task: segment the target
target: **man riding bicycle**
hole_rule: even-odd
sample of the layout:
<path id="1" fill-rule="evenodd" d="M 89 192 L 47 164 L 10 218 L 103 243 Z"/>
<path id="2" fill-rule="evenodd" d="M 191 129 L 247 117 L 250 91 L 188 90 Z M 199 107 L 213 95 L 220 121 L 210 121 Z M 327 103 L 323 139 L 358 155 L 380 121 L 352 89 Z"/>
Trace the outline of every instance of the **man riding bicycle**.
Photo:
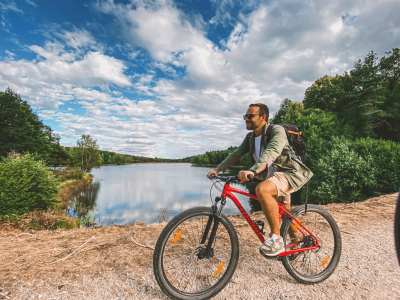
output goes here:
<path id="1" fill-rule="evenodd" d="M 231 154 L 215 169 L 209 172 L 207 176 L 209 177 L 213 174 L 217 175 L 220 171 L 224 172 L 245 154 L 249 153 L 252 160 L 252 167 L 248 170 L 241 170 L 238 175 L 241 182 L 248 181 L 247 175 L 254 175 L 255 179 L 260 182 L 256 188 L 256 195 L 260 202 L 262 209 L 271 228 L 271 232 L 269 236 L 262 245 L 260 249 L 266 256 L 275 256 L 285 251 L 285 246 L 282 238 L 280 235 L 279 212 L 278 203 L 283 195 L 285 198 L 285 209 L 290 212 L 290 193 L 300 189 L 313 175 L 311 171 L 306 167 L 296 155 L 289 143 L 284 128 L 280 126 L 275 126 L 271 129 L 269 142 L 267 131 L 268 127 L 269 109 L 265 104 L 258 103 L 256 104 L 250 104 L 244 118 L 247 130 L 252 130 L 252 132 L 248 133 L 239 148 Z M 297 238 L 297 232 L 291 228 L 289 235 L 293 238 Z"/>

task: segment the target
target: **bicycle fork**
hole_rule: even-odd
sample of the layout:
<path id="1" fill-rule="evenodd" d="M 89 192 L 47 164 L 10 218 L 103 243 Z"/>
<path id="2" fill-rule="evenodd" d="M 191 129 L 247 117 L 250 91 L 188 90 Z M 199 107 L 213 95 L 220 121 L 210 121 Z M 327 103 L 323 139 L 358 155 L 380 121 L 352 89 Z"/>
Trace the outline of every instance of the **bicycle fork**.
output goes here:
<path id="1" fill-rule="evenodd" d="M 217 197 L 216 196 L 214 205 L 212 206 L 213 210 L 213 214 L 209 216 L 209 218 L 207 222 L 205 230 L 202 237 L 201 244 L 205 244 L 209 232 L 214 219 L 214 223 L 212 227 L 210 236 L 205 251 L 205 257 L 209 259 L 211 255 L 212 257 L 212 245 L 214 241 L 221 217 L 222 212 L 223 208 L 226 203 L 226 198 L 224 197 Z M 220 200 L 221 201 L 221 202 L 219 209 L 217 204 Z"/>

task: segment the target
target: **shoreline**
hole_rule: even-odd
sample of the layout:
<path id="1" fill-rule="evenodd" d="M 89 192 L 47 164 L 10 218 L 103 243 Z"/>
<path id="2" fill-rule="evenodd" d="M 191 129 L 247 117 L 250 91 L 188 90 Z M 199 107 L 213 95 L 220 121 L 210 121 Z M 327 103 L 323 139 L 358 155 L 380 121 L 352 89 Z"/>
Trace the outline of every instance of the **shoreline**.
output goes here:
<path id="1" fill-rule="evenodd" d="M 181 164 L 190 164 L 190 162 L 136 162 L 132 163 L 128 163 L 120 165 L 116 164 L 105 164 L 100 166 L 100 167 L 105 166 L 122 166 L 126 165 L 141 164 L 170 164 L 174 163 Z"/>

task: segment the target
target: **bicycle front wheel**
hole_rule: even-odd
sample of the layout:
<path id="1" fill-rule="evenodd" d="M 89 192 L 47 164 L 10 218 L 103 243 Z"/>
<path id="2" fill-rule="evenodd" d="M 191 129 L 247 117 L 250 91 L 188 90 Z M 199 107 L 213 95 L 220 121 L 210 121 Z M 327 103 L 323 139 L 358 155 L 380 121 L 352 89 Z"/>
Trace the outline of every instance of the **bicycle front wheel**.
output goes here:
<path id="1" fill-rule="evenodd" d="M 210 242 L 210 236 L 216 221 L 212 209 L 207 207 L 197 207 L 182 212 L 169 222 L 160 235 L 155 248 L 153 260 L 153 268 L 156 280 L 163 292 L 173 299 L 209 299 L 221 291 L 228 283 L 235 271 L 239 255 L 239 246 L 237 234 L 232 224 L 226 216 L 221 214 L 214 239 Z"/>
<path id="2" fill-rule="evenodd" d="M 342 244 L 340 231 L 335 220 L 329 212 L 318 206 L 309 204 L 305 213 L 305 205 L 297 207 L 290 213 L 318 239 L 319 245 L 316 249 L 297 253 L 283 257 L 282 262 L 288 273 L 298 281 L 305 284 L 315 284 L 323 281 L 332 275 L 337 266 L 340 259 Z M 286 217 L 281 228 L 281 236 L 283 237 L 287 251 L 299 248 L 306 248 L 314 246 L 315 239 L 297 224 L 292 224 L 293 219 L 290 217 Z"/>

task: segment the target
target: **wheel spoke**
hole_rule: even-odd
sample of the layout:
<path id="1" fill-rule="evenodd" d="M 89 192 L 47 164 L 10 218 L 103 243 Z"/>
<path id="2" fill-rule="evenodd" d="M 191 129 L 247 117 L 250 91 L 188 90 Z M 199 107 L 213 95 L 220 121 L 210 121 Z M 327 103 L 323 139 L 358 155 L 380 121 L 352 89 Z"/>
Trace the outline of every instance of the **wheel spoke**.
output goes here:
<path id="1" fill-rule="evenodd" d="M 210 241 L 209 236 L 214 225 L 214 220 L 209 229 L 207 238 L 204 244 L 200 244 L 211 213 L 211 208 L 205 208 L 198 214 L 188 214 L 188 217 L 181 217 L 181 220 L 176 221 L 176 225 L 170 228 L 170 233 L 166 234 L 163 248 L 161 252 L 162 258 L 161 263 L 163 271 L 160 274 L 164 276 L 167 287 L 171 287 L 177 293 L 183 293 L 188 295 L 214 289 L 219 285 L 228 283 L 224 280 L 222 284 L 221 279 L 226 277 L 230 278 L 233 274 L 233 270 L 230 266 L 234 263 L 236 266 L 238 258 L 238 247 L 237 236 L 232 226 L 224 215 L 220 220 L 214 240 Z M 206 259 L 205 254 L 206 247 L 209 243 L 212 243 L 210 257 Z M 223 266 L 216 277 L 215 275 L 218 269 L 221 265 Z M 232 237 L 235 237 L 235 242 L 232 241 Z M 160 282 L 156 276 L 157 281 L 160 285 Z M 204 209 L 208 213 L 203 213 Z M 175 217 L 171 222 L 175 222 Z M 154 267 L 158 264 L 154 262 Z"/>
<path id="2" fill-rule="evenodd" d="M 341 249 L 341 244 L 340 233 L 336 223 L 326 210 L 314 205 L 309 205 L 309 208 L 305 214 L 304 206 L 296 208 L 292 212 L 295 218 L 302 221 L 302 225 L 310 231 L 318 240 L 319 246 L 315 249 L 302 252 L 297 255 L 284 256 L 283 260 L 283 264 L 288 271 L 294 278 L 303 283 L 318 283 L 328 278 L 336 267 L 340 257 Z M 288 221 L 282 225 L 283 235 L 287 246 L 295 243 L 296 239 L 289 236 L 288 232 L 291 225 Z M 304 230 L 305 236 L 299 247 L 314 247 L 315 243 L 314 238 Z M 331 272 L 327 272 L 327 269 L 332 270 Z"/>

